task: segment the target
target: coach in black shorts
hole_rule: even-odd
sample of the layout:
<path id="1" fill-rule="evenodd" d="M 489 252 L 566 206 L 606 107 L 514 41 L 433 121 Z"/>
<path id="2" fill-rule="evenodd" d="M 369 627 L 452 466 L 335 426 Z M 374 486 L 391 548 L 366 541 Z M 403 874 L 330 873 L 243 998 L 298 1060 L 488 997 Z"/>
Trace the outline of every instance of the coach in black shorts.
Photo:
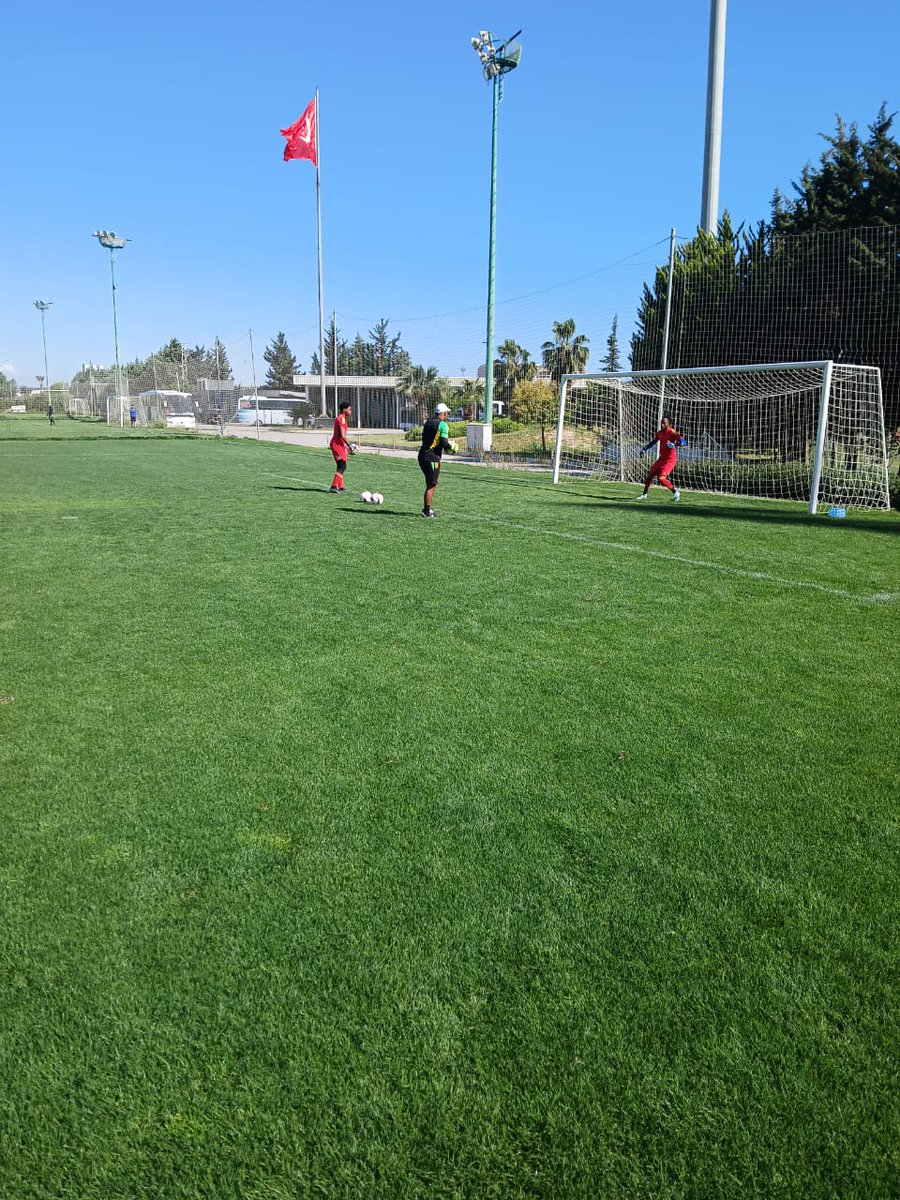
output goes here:
<path id="1" fill-rule="evenodd" d="M 425 486 L 424 501 L 421 517 L 434 518 L 436 514 L 431 506 L 434 492 L 438 484 L 442 454 L 445 450 L 452 454 L 456 451 L 449 439 L 449 428 L 446 418 L 450 410 L 446 404 L 440 403 L 435 406 L 435 414 L 425 422 L 422 435 L 422 445 L 418 453 L 418 463 L 425 477 Z"/>

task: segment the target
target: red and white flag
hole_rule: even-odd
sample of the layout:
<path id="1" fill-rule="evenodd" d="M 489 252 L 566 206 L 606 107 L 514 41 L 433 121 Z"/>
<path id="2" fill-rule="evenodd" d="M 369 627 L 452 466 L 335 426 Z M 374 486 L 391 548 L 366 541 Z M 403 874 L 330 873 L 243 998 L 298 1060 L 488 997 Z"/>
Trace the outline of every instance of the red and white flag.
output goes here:
<path id="1" fill-rule="evenodd" d="M 316 102 L 314 97 L 308 105 L 302 116 L 295 123 L 280 131 L 287 141 L 284 151 L 284 161 L 295 159 L 308 159 L 318 167 L 317 131 L 316 124 Z"/>

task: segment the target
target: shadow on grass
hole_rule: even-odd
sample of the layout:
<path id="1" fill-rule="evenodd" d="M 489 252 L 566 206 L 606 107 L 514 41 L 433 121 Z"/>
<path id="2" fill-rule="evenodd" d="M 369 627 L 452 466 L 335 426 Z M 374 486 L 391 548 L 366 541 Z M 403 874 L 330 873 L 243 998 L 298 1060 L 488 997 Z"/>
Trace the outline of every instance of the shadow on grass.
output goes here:
<path id="1" fill-rule="evenodd" d="M 618 506 L 624 504 L 635 505 L 635 511 L 643 516 L 665 512 L 671 518 L 695 517 L 791 526 L 815 526 L 834 529 L 849 528 L 878 534 L 895 535 L 900 534 L 900 519 L 887 524 L 883 516 L 870 518 L 863 516 L 829 519 L 824 511 L 812 518 L 806 510 L 797 512 L 771 511 L 762 508 L 717 506 L 698 504 L 688 499 L 677 503 L 665 500 L 635 504 L 635 496 L 625 497 L 583 496 L 580 504 L 564 500 L 559 505 L 582 508 L 588 503 Z"/>
<path id="2" fill-rule="evenodd" d="M 280 490 L 292 492 L 310 492 L 322 494 L 330 494 L 329 489 L 325 486 L 306 485 L 302 486 L 282 485 L 271 485 L 272 490 Z"/>
<path id="3" fill-rule="evenodd" d="M 382 506 L 360 505 L 350 507 L 341 505 L 341 511 L 352 513 L 360 516 L 373 518 L 377 516 L 381 518 L 391 517 L 396 518 L 421 518 L 420 513 L 416 511 L 406 511 L 387 509 Z"/>

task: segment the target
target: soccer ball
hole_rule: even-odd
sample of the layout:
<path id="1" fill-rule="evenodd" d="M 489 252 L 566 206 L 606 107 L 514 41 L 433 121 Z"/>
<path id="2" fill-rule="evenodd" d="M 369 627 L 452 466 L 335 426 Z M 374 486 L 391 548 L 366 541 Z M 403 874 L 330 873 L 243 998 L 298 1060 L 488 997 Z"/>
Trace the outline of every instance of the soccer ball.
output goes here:
<path id="1" fill-rule="evenodd" d="M 360 495 L 360 500 L 364 503 L 370 503 L 374 500 L 372 493 L 365 489 Z"/>
<path id="2" fill-rule="evenodd" d="M 354 443 L 349 443 L 349 450 L 350 454 L 354 454 L 358 453 L 360 448 L 358 444 Z"/>
<path id="3" fill-rule="evenodd" d="M 371 494 L 371 502 L 377 505 L 381 505 L 384 501 L 384 496 L 380 493 L 376 492 Z"/>

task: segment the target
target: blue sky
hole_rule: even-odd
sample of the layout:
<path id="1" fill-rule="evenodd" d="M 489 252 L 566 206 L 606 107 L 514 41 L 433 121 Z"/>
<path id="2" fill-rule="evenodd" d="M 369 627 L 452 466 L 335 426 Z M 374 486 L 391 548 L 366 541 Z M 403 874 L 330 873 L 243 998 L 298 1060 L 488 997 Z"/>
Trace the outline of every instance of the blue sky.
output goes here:
<path id="1" fill-rule="evenodd" d="M 502 38 L 522 28 L 522 65 L 507 78 L 501 112 L 497 244 L 497 339 L 513 336 L 536 354 L 553 321 L 574 315 L 599 356 L 614 312 L 626 335 L 643 279 L 665 258 L 669 227 L 688 237 L 700 221 L 709 0 L 651 1 L 626 5 L 507 3 L 255 3 L 120 5 L 47 1 L 12 6 L 6 16 L 0 144 L 4 241 L 0 293 L 0 369 L 31 385 L 44 370 L 36 298 L 52 301 L 46 324 L 51 379 L 66 379 L 85 362 L 109 363 L 114 358 L 109 260 L 90 234 L 108 228 L 132 239 L 116 260 L 121 359 L 145 356 L 175 335 L 191 345 L 223 338 L 237 373 L 247 379 L 251 328 L 260 376 L 263 348 L 282 329 L 305 370 L 318 339 L 315 170 L 308 162 L 283 163 L 280 129 L 298 118 L 317 86 L 320 90 L 325 305 L 348 340 L 386 316 L 416 361 L 470 374 L 484 358 L 491 98 L 468 38 L 483 28 Z M 817 160 L 838 113 L 866 128 L 882 101 L 900 109 L 900 4 L 878 0 L 850 8 L 833 0 L 734 0 L 729 4 L 720 203 L 739 223 L 766 217 L 775 185 L 787 192 L 807 160 Z"/>

